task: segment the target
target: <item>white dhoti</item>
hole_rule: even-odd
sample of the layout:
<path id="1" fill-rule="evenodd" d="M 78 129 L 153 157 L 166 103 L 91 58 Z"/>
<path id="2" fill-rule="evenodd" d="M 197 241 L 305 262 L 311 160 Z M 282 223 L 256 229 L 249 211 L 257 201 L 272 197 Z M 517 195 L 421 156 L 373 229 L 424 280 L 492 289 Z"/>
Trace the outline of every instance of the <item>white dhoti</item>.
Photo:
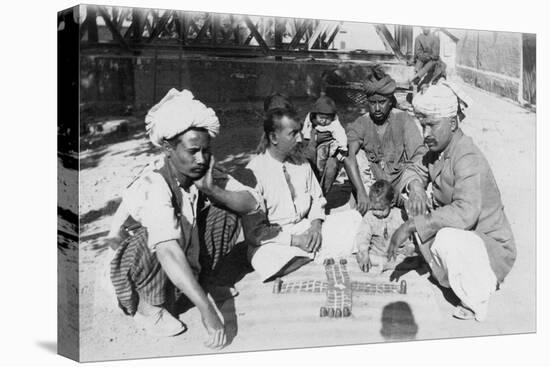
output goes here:
<path id="1" fill-rule="evenodd" d="M 354 250 L 354 246 L 355 236 L 362 219 L 360 213 L 354 210 L 348 210 L 327 215 L 322 227 L 322 245 L 320 251 L 315 254 L 306 252 L 300 248 L 274 242 L 263 245 L 257 248 L 253 254 L 251 259 L 251 263 L 254 269 L 261 275 L 262 282 L 272 277 L 296 258 L 308 258 L 320 262 L 329 257 L 343 257 L 351 255 Z M 282 229 L 293 235 L 302 233 L 310 228 L 310 221 L 305 219 L 296 224 L 286 226 Z"/>
<path id="2" fill-rule="evenodd" d="M 465 306 L 474 311 L 476 319 L 480 321 L 484 320 L 487 314 L 489 298 L 496 289 L 497 279 L 490 265 L 489 258 L 484 242 L 475 232 L 451 228 L 443 228 L 437 232 L 430 251 L 436 264 L 442 271 L 436 278 L 441 285 L 452 289 Z"/>

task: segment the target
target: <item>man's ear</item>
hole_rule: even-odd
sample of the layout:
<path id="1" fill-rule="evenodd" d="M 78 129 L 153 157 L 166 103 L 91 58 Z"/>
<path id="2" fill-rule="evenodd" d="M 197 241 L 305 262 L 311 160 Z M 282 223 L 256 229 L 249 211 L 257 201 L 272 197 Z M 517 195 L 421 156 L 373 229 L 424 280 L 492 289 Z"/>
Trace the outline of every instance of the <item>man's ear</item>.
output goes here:
<path id="1" fill-rule="evenodd" d="M 455 117 L 452 117 L 450 122 L 451 124 L 451 129 L 453 132 L 457 130 L 458 128 L 458 120 L 457 116 L 453 116 Z"/>
<path id="2" fill-rule="evenodd" d="M 277 137 L 275 133 L 276 132 L 270 132 L 268 136 L 270 143 L 270 144 L 275 145 L 277 145 Z"/>
<path id="3" fill-rule="evenodd" d="M 168 156 L 170 155 L 174 148 L 167 140 L 163 140 L 162 145 L 162 149 L 164 153 Z"/>

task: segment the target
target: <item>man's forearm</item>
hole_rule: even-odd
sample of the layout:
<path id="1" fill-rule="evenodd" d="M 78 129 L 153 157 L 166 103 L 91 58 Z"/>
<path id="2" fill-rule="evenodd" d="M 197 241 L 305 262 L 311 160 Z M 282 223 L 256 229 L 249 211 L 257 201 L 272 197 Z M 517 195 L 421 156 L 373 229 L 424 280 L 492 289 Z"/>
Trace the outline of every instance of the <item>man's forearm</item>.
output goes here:
<path id="1" fill-rule="evenodd" d="M 209 309 L 211 305 L 204 291 L 196 279 L 187 259 L 177 241 L 173 240 L 158 245 L 157 250 L 157 256 L 162 268 L 166 273 L 171 282 L 191 300 L 200 311 L 201 313 Z"/>
<path id="2" fill-rule="evenodd" d="M 410 182 L 406 185 L 406 189 L 407 193 L 409 193 L 413 191 L 418 192 L 422 191 L 424 190 L 423 185 L 420 179 L 416 179 L 416 178 L 409 181 Z"/>
<path id="3" fill-rule="evenodd" d="M 349 152 L 348 157 L 344 161 L 344 166 L 349 178 L 358 194 L 362 193 L 363 195 L 367 195 L 361 179 L 355 155 L 353 152 Z"/>
<path id="4" fill-rule="evenodd" d="M 248 191 L 228 191 L 214 185 L 210 188 L 204 190 L 204 193 L 214 202 L 222 205 L 239 214 L 247 214 L 257 208 L 257 203 L 253 196 Z"/>
<path id="5" fill-rule="evenodd" d="M 321 219 L 315 219 L 311 221 L 311 227 L 315 228 L 320 230 L 322 228 L 323 220 Z"/>

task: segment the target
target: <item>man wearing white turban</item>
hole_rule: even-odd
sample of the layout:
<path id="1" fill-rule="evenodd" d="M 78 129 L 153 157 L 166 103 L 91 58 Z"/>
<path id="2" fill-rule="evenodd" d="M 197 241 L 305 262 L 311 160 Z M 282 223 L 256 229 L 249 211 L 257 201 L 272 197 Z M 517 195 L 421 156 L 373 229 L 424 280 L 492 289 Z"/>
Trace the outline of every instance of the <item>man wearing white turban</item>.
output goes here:
<path id="1" fill-rule="evenodd" d="M 415 232 L 420 243 L 419 247 L 434 276 L 442 286 L 452 289 L 462 303 L 456 307 L 453 317 L 483 321 L 487 314 L 490 295 L 497 289 L 513 266 L 516 256 L 515 242 L 509 223 L 504 212 L 499 190 L 489 164 L 484 156 L 469 137 L 465 136 L 458 124 L 463 117 L 462 108 L 467 107 L 469 100 L 457 87 L 447 82 L 441 82 L 437 85 L 433 85 L 413 99 L 413 106 L 423 128 L 425 144 L 429 150 L 422 160 L 407 168 L 400 180 L 399 189 L 410 197 L 405 205 L 410 217 L 392 236 L 388 257 L 394 257 L 397 248 Z M 425 191 L 428 183 L 432 183 L 433 195 L 430 204 Z"/>
<path id="2" fill-rule="evenodd" d="M 111 264 L 111 277 L 120 307 L 126 314 L 130 315 L 150 333 L 160 336 L 176 335 L 186 330 L 185 326 L 167 310 L 182 293 L 197 307 L 201 314 L 203 323 L 209 335 L 206 345 L 213 348 L 223 347 L 226 342 L 224 327 L 219 311 L 198 282 L 200 277 L 217 266 L 221 257 L 229 252 L 238 239 L 240 225 L 236 214 L 252 213 L 259 208 L 259 199 L 253 190 L 226 176 L 221 184 L 215 183 L 212 174 L 214 163 L 210 150 L 210 140 L 219 133 L 219 122 L 214 111 L 193 98 L 192 92 L 172 89 L 146 116 L 146 128 L 152 143 L 163 148 L 165 157 L 163 164 L 143 172 L 128 188 L 114 217 L 109 238 L 116 251 Z"/>

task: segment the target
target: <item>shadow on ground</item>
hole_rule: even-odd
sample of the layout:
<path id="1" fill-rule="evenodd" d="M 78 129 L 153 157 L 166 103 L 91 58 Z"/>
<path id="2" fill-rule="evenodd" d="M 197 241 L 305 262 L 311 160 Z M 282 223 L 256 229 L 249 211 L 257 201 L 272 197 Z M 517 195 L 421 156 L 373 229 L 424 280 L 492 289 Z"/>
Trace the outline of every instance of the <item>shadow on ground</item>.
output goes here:
<path id="1" fill-rule="evenodd" d="M 382 326 L 380 333 L 384 339 L 388 341 L 395 340 L 408 340 L 415 339 L 418 332 L 418 325 L 417 325 L 411 308 L 407 302 L 399 301 L 398 302 L 394 302 L 387 305 L 383 308 L 381 319 Z"/>
<path id="2" fill-rule="evenodd" d="M 36 344 L 43 349 L 51 353 L 56 354 L 57 354 L 57 342 L 53 341 L 37 341 Z"/>

